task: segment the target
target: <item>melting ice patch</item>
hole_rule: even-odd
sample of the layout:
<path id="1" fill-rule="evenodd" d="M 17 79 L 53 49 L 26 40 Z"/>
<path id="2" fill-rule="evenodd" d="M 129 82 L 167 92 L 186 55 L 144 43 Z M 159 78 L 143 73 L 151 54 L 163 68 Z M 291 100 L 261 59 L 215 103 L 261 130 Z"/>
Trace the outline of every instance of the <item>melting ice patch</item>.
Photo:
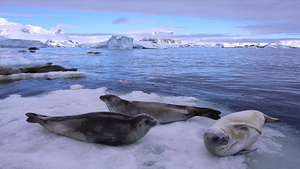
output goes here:
<path id="1" fill-rule="evenodd" d="M 18 80 L 23 79 L 40 78 L 54 79 L 59 78 L 74 78 L 85 77 L 86 75 L 86 73 L 84 72 L 66 71 L 59 71 L 57 72 L 38 73 L 23 73 L 8 75 L 0 75 L 0 80 Z"/>
<path id="2" fill-rule="evenodd" d="M 260 158 L 267 157 L 270 155 L 280 156 L 281 146 L 276 139 L 285 137 L 282 133 L 269 127 L 263 127 L 264 133 L 253 146 L 259 150 L 245 155 L 224 157 L 216 157 L 210 154 L 205 148 L 203 142 L 203 134 L 205 129 L 215 123 L 215 121 L 207 118 L 195 117 L 184 122 L 177 122 L 165 125 L 160 125 L 153 128 L 150 131 L 145 137 L 130 145 L 115 147 L 78 141 L 51 132 L 36 124 L 31 124 L 27 123 L 25 113 L 30 112 L 53 116 L 75 115 L 89 112 L 108 111 L 107 107 L 98 97 L 107 93 L 106 88 L 90 89 L 86 89 L 79 85 L 75 85 L 66 90 L 57 90 L 42 96 L 28 97 L 23 97 L 19 95 L 12 95 L 0 101 L 0 136 L 0 156 L 1 160 L 0 165 L 1 169 L 21 168 L 28 169 L 49 168 L 70 168 L 74 169 L 89 168 L 128 168 L 132 169 L 165 168 L 187 168 L 196 169 L 203 168 L 210 169 L 247 168 L 255 163 L 261 163 Z M 206 106 L 204 102 L 192 97 L 181 97 L 163 96 L 136 91 L 125 95 L 120 95 L 121 98 L 132 100 L 154 101 L 195 106 Z"/>

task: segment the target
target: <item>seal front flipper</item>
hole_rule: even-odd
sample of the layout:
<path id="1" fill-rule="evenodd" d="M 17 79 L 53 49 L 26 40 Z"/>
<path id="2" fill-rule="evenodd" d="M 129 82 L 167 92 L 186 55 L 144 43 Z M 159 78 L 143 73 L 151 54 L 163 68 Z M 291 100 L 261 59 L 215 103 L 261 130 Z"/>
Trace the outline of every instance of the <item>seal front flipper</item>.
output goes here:
<path id="1" fill-rule="evenodd" d="M 233 155 L 233 156 L 246 154 L 257 150 L 257 148 L 253 149 L 250 150 L 244 149 L 237 153 Z"/>
<path id="2" fill-rule="evenodd" d="M 46 118 L 50 118 L 47 116 L 41 115 L 33 113 L 28 113 L 24 114 L 28 117 L 26 120 L 27 122 L 32 123 L 39 123 L 39 124 L 43 123 L 43 122 Z"/>
<path id="3" fill-rule="evenodd" d="M 251 128 L 255 130 L 260 134 L 262 134 L 262 131 L 258 128 L 252 125 L 244 123 L 235 123 L 237 124 L 233 124 L 233 126 L 235 130 L 243 130 L 245 128 Z"/>

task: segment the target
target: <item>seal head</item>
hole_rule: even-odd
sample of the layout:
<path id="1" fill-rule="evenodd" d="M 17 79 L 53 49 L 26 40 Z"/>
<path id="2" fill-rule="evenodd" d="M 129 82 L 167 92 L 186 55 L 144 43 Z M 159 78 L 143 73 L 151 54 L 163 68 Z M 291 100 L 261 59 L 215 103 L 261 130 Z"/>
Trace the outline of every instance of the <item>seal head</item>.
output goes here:
<path id="1" fill-rule="evenodd" d="M 229 135 L 224 132 L 223 130 L 219 129 L 208 129 L 204 134 L 204 144 L 207 150 L 214 155 L 220 156 L 221 155 L 227 150 L 229 145 L 230 139 Z"/>

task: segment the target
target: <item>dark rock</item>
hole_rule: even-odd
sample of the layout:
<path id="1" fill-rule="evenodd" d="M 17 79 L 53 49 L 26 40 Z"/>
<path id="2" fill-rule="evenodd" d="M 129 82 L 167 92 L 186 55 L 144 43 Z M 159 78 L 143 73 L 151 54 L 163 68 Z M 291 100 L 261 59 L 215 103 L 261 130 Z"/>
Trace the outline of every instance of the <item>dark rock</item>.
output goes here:
<path id="1" fill-rule="evenodd" d="M 95 54 L 98 55 L 103 53 L 100 52 L 87 52 L 87 54 Z"/>
<path id="2" fill-rule="evenodd" d="M 39 50 L 39 48 L 35 47 L 30 47 L 27 49 L 31 51 L 34 50 Z"/>

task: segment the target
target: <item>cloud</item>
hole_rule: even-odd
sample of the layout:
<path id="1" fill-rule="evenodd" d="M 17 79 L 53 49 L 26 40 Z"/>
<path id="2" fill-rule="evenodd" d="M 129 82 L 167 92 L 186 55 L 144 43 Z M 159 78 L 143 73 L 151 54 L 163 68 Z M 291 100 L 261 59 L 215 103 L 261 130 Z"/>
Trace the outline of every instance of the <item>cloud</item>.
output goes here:
<path id="1" fill-rule="evenodd" d="M 56 27 L 56 29 L 61 28 L 59 29 L 66 28 L 79 28 L 83 26 L 74 25 L 66 24 L 58 23 Z"/>
<path id="2" fill-rule="evenodd" d="M 118 0 L 85 0 L 87 1 L 77 0 L 52 1 L 36 0 L 23 1 L 17 0 L 1 0 L 2 9 L 18 9 L 29 8 L 46 9 L 64 11 L 69 10 L 94 12 L 125 13 L 151 15 L 163 15 L 186 16 L 191 16 L 203 18 L 235 20 L 261 20 L 265 21 L 270 20 L 295 20 L 299 21 L 300 11 L 299 9 L 300 1 L 296 0 L 290 0 L 286 1 L 278 0 L 223 0 L 205 0 L 201 1 L 191 0 L 149 0 L 145 1 L 135 0 L 124 1 Z"/>
<path id="3" fill-rule="evenodd" d="M 53 14 L 37 13 L 39 14 L 35 13 L 27 13 L 13 12 L 9 12 L 2 10 L 4 11 L 0 11 L 0 14 L 3 16 L 10 16 L 29 18 L 44 16 L 54 16 L 58 17 L 65 16 L 70 16 L 68 15 L 61 15 Z"/>
<path id="4" fill-rule="evenodd" d="M 19 11 L 41 11 L 45 10 L 50 11 L 55 11 L 55 14 L 65 14 L 69 11 L 82 12 L 90 12 L 104 14 L 119 14 L 117 15 L 129 14 L 146 15 L 159 16 L 164 15 L 177 17 L 182 16 L 194 17 L 202 19 L 210 19 L 222 21 L 231 21 L 243 23 L 248 22 L 255 23 L 257 24 L 237 26 L 239 29 L 256 34 L 275 33 L 295 34 L 299 33 L 300 27 L 300 12 L 299 8 L 300 4 L 300 0 L 216 0 L 149 0 L 145 1 L 137 0 L 84 0 L 65 0 L 61 1 L 55 0 L 50 1 L 42 0 L 29 0 L 25 1 L 19 0 L 1 0 L 1 8 L 0 12 L 1 16 L 5 15 L 16 16 L 34 17 L 44 15 L 41 13 L 29 13 L 15 12 Z M 124 24 L 129 22 L 129 19 L 125 17 L 120 17 L 111 22 L 115 24 Z M 149 24 L 148 22 L 156 22 L 154 21 L 143 21 L 143 16 L 141 16 L 139 22 L 136 17 L 130 19 L 131 24 L 142 22 Z M 152 23 L 155 25 L 162 25 L 160 24 Z M 52 14 L 44 14 L 48 16 Z"/>
<path id="5" fill-rule="evenodd" d="M 278 33 L 295 34 L 299 34 L 300 32 L 300 23 L 298 22 L 294 22 L 286 21 L 284 22 L 263 22 L 258 24 L 241 26 L 237 27 L 239 28 L 246 31 L 250 32 L 254 34 L 274 34 Z"/>
<path id="6" fill-rule="evenodd" d="M 190 35 L 177 35 L 173 37 L 182 38 L 189 37 L 189 38 L 193 37 L 194 38 L 213 38 L 228 37 L 233 37 L 225 34 L 192 34 Z"/>
<path id="7" fill-rule="evenodd" d="M 1 15 L 4 16 L 9 16 L 24 17 L 35 17 L 40 15 L 37 14 L 23 13 L 22 14 L 20 13 L 6 12 L 1 12 Z"/>
<path id="8" fill-rule="evenodd" d="M 124 17 L 120 17 L 122 18 L 118 18 L 112 21 L 114 24 L 118 24 L 127 23 L 129 22 L 129 19 Z"/>

